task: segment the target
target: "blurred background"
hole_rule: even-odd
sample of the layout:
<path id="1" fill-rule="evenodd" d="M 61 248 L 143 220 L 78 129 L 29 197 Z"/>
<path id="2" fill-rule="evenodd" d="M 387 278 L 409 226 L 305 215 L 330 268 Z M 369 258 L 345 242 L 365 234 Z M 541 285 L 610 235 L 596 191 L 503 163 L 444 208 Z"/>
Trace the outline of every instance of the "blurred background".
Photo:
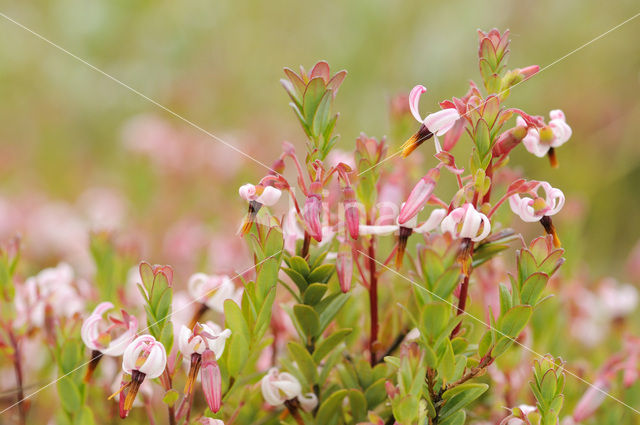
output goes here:
<path id="1" fill-rule="evenodd" d="M 475 29 L 510 28 L 512 39 L 510 67 L 547 66 L 638 12 L 638 2 L 535 1 L 445 2 L 359 0 L 348 2 L 330 1 L 309 3 L 277 0 L 263 2 L 195 1 L 173 2 L 68 0 L 6 3 L 1 12 L 270 166 L 280 150 L 281 141 L 288 140 L 302 148 L 304 139 L 279 83 L 284 66 L 310 65 L 325 58 L 335 70 L 344 68 L 350 72 L 337 98 L 339 148 L 351 150 L 360 131 L 376 137 L 391 136 L 390 99 L 421 82 L 430 88 L 422 107 L 435 110 L 438 101 L 466 93 L 468 79 L 478 79 Z M 21 227 L 28 248 L 35 252 L 52 252 L 46 241 L 59 245 L 53 232 L 65 233 L 71 242 L 81 223 L 67 223 L 70 207 L 92 220 L 149 235 L 142 250 L 159 262 L 173 259 L 171 235 L 185 244 L 207 241 L 182 240 L 189 229 L 192 239 L 201 238 L 200 225 L 217 235 L 233 234 L 244 206 L 235 193 L 239 183 L 257 180 L 266 170 L 2 17 L 0 21 L 0 192 L 3 236 Z M 509 103 L 533 114 L 547 115 L 549 109 L 563 108 L 574 131 L 571 141 L 559 150 L 560 170 L 551 170 L 545 159 L 536 159 L 520 148 L 512 160 L 532 178 L 546 180 L 563 189 L 571 202 L 565 213 L 564 239 L 570 244 L 570 267 L 584 267 L 625 277 L 621 267 L 640 235 L 639 157 L 640 20 L 634 20 L 541 72 L 533 79 L 514 88 Z M 39 226 L 37 242 L 25 223 L 33 214 Z"/>
<path id="2" fill-rule="evenodd" d="M 564 191 L 569 202 L 556 221 L 569 258 L 563 272 L 577 276 L 611 277 L 637 285 L 640 281 L 640 250 L 629 260 L 640 234 L 640 16 L 565 59 L 560 58 L 640 12 L 637 0 L 606 2 L 578 0 L 509 1 L 327 0 L 322 2 L 185 0 L 179 2 L 142 0 L 2 2 L 1 12 L 269 166 L 280 153 L 282 140 L 289 140 L 303 153 L 304 138 L 279 81 L 284 66 L 310 68 L 317 60 L 326 59 L 335 71 L 345 68 L 349 73 L 337 97 L 339 149 L 352 151 L 360 131 L 379 138 L 387 135 L 392 146 L 397 146 L 417 128 L 394 129 L 390 116 L 390 101 L 420 83 L 430 88 L 422 103 L 423 111 L 435 110 L 440 100 L 466 94 L 469 79 L 479 81 L 476 29 L 510 29 L 512 40 L 509 64 L 512 68 L 538 64 L 546 70 L 513 89 L 508 104 L 547 118 L 549 109 L 563 109 L 574 134 L 557 152 L 561 168 L 551 169 L 546 158 L 537 159 L 519 147 L 510 164 L 532 179 L 547 180 Z M 171 263 L 183 278 L 194 271 L 232 273 L 253 263 L 236 232 L 247 205 L 236 195 L 239 184 L 258 181 L 266 169 L 0 16 L 0 239 L 21 232 L 29 261 L 24 276 L 65 259 L 84 275 L 90 275 L 92 268 L 87 230 L 115 230 L 121 246 L 154 263 Z M 518 225 L 528 239 L 540 233 L 538 226 Z M 568 348 L 546 346 L 541 345 L 566 355 Z"/>

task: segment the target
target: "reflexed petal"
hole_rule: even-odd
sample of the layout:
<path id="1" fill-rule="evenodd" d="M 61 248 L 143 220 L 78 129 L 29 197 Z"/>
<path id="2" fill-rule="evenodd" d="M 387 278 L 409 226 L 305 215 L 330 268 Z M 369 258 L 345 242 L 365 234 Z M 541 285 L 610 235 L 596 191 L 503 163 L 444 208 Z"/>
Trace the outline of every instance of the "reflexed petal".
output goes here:
<path id="1" fill-rule="evenodd" d="M 422 119 L 419 112 L 419 102 L 421 95 L 427 91 L 426 87 L 420 85 L 416 85 L 411 91 L 409 96 L 409 100 L 410 110 L 415 119 L 422 124 Z"/>

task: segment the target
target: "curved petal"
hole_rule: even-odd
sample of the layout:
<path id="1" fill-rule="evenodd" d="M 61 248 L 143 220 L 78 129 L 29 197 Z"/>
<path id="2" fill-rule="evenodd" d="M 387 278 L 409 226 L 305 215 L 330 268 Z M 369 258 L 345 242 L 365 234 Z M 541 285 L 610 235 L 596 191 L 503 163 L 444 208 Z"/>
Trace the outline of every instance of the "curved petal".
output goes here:
<path id="1" fill-rule="evenodd" d="M 423 123 L 435 136 L 442 136 L 452 128 L 460 117 L 460 116 L 457 110 L 453 108 L 447 108 L 428 115 L 424 120 Z"/>
<path id="2" fill-rule="evenodd" d="M 428 219 L 423 224 L 418 227 L 414 229 L 414 232 L 419 233 L 426 233 L 431 231 L 437 228 L 447 214 L 447 210 L 443 208 L 439 208 L 432 211 Z"/>
<path id="3" fill-rule="evenodd" d="M 393 233 L 398 230 L 398 225 L 362 225 L 362 223 L 359 227 L 359 235 L 388 235 Z"/>
<path id="4" fill-rule="evenodd" d="M 472 204 L 468 203 L 465 207 L 466 207 L 466 211 L 459 234 L 459 237 L 464 238 L 469 238 L 473 240 L 476 236 L 479 230 L 482 221 L 481 214 L 476 211 Z"/>
<path id="5" fill-rule="evenodd" d="M 483 229 L 481 233 L 474 238 L 472 238 L 472 241 L 477 242 L 482 240 L 488 236 L 491 230 L 491 226 L 490 222 L 488 218 L 485 214 L 481 213 L 478 213 L 482 221 L 483 227 Z"/>
<path id="6" fill-rule="evenodd" d="M 256 196 L 256 189 L 255 185 L 248 183 L 244 185 L 242 185 L 239 189 L 239 193 L 240 197 L 248 202 L 252 200 L 255 200 Z"/>
<path id="7" fill-rule="evenodd" d="M 420 85 L 416 85 L 411 91 L 409 97 L 409 102 L 410 110 L 413 116 L 418 122 L 422 123 L 423 121 L 420 115 L 419 110 L 419 102 L 421 95 L 427 91 L 426 87 Z"/>
<path id="8" fill-rule="evenodd" d="M 277 188 L 270 186 L 265 187 L 263 193 L 255 200 L 262 204 L 267 206 L 271 206 L 278 202 L 281 196 L 281 191 Z"/>

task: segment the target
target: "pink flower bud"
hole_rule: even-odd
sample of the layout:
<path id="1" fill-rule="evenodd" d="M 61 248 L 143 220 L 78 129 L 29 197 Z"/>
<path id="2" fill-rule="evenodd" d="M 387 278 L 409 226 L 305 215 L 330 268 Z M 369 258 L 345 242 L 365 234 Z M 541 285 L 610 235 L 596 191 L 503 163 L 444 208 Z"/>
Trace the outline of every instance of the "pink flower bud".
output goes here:
<path id="1" fill-rule="evenodd" d="M 359 214 L 360 212 L 355 197 L 355 193 L 353 189 L 349 186 L 344 188 L 343 193 L 344 197 L 345 219 L 347 229 L 350 235 L 354 239 L 358 239 L 359 235 L 359 223 L 360 219 Z"/>
<path id="2" fill-rule="evenodd" d="M 441 226 L 442 232 L 449 232 L 455 238 L 468 238 L 475 242 L 477 242 L 487 237 L 491 229 L 491 225 L 487 216 L 477 211 L 472 204 L 466 202 L 462 207 L 456 208 L 452 211 L 442 220 Z"/>
<path id="3" fill-rule="evenodd" d="M 402 207 L 398 219 L 398 223 L 401 225 L 417 215 L 422 210 L 433 193 L 436 185 L 436 180 L 439 173 L 437 169 L 432 169 L 431 172 L 422 178 L 420 180 L 412 190 Z"/>
<path id="4" fill-rule="evenodd" d="M 310 236 L 320 243 L 322 240 L 322 226 L 321 222 L 322 206 L 320 195 L 313 194 L 307 197 L 304 207 L 303 215 L 306 226 Z"/>
<path id="5" fill-rule="evenodd" d="M 527 67 L 518 69 L 519 74 L 526 80 L 534 75 L 539 72 L 541 66 L 537 65 L 532 65 Z"/>
<path id="6" fill-rule="evenodd" d="M 221 406 L 221 389 L 222 383 L 220 370 L 216 360 L 216 354 L 210 350 L 205 350 L 202 355 L 201 378 L 203 390 L 207 404 L 212 412 L 217 413 Z"/>
<path id="7" fill-rule="evenodd" d="M 350 290 L 352 281 L 353 269 L 353 255 L 351 247 L 347 244 L 341 244 L 338 251 L 336 262 L 336 269 L 338 278 L 342 292 L 346 293 Z"/>

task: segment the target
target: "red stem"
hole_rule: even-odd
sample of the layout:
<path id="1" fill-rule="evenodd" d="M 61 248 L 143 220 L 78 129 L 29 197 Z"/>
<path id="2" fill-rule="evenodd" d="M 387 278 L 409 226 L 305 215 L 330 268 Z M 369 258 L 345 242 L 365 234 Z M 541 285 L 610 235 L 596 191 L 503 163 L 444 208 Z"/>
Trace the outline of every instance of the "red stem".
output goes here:
<path id="1" fill-rule="evenodd" d="M 375 254 L 375 240 L 374 236 L 371 236 L 368 252 L 369 262 L 369 271 L 370 275 L 369 280 L 369 290 L 370 312 L 371 329 L 370 334 L 370 343 L 369 347 L 370 353 L 370 359 L 371 365 L 375 365 L 376 361 L 375 347 L 377 340 L 379 325 L 378 308 L 377 280 Z"/>
<path id="2" fill-rule="evenodd" d="M 17 390 L 17 399 L 19 414 L 19 423 L 22 425 L 26 425 L 26 406 L 23 401 L 24 397 L 23 382 L 23 377 L 20 351 L 18 343 L 12 330 L 9 330 L 9 337 L 14 350 L 14 366 L 16 378 Z"/>

